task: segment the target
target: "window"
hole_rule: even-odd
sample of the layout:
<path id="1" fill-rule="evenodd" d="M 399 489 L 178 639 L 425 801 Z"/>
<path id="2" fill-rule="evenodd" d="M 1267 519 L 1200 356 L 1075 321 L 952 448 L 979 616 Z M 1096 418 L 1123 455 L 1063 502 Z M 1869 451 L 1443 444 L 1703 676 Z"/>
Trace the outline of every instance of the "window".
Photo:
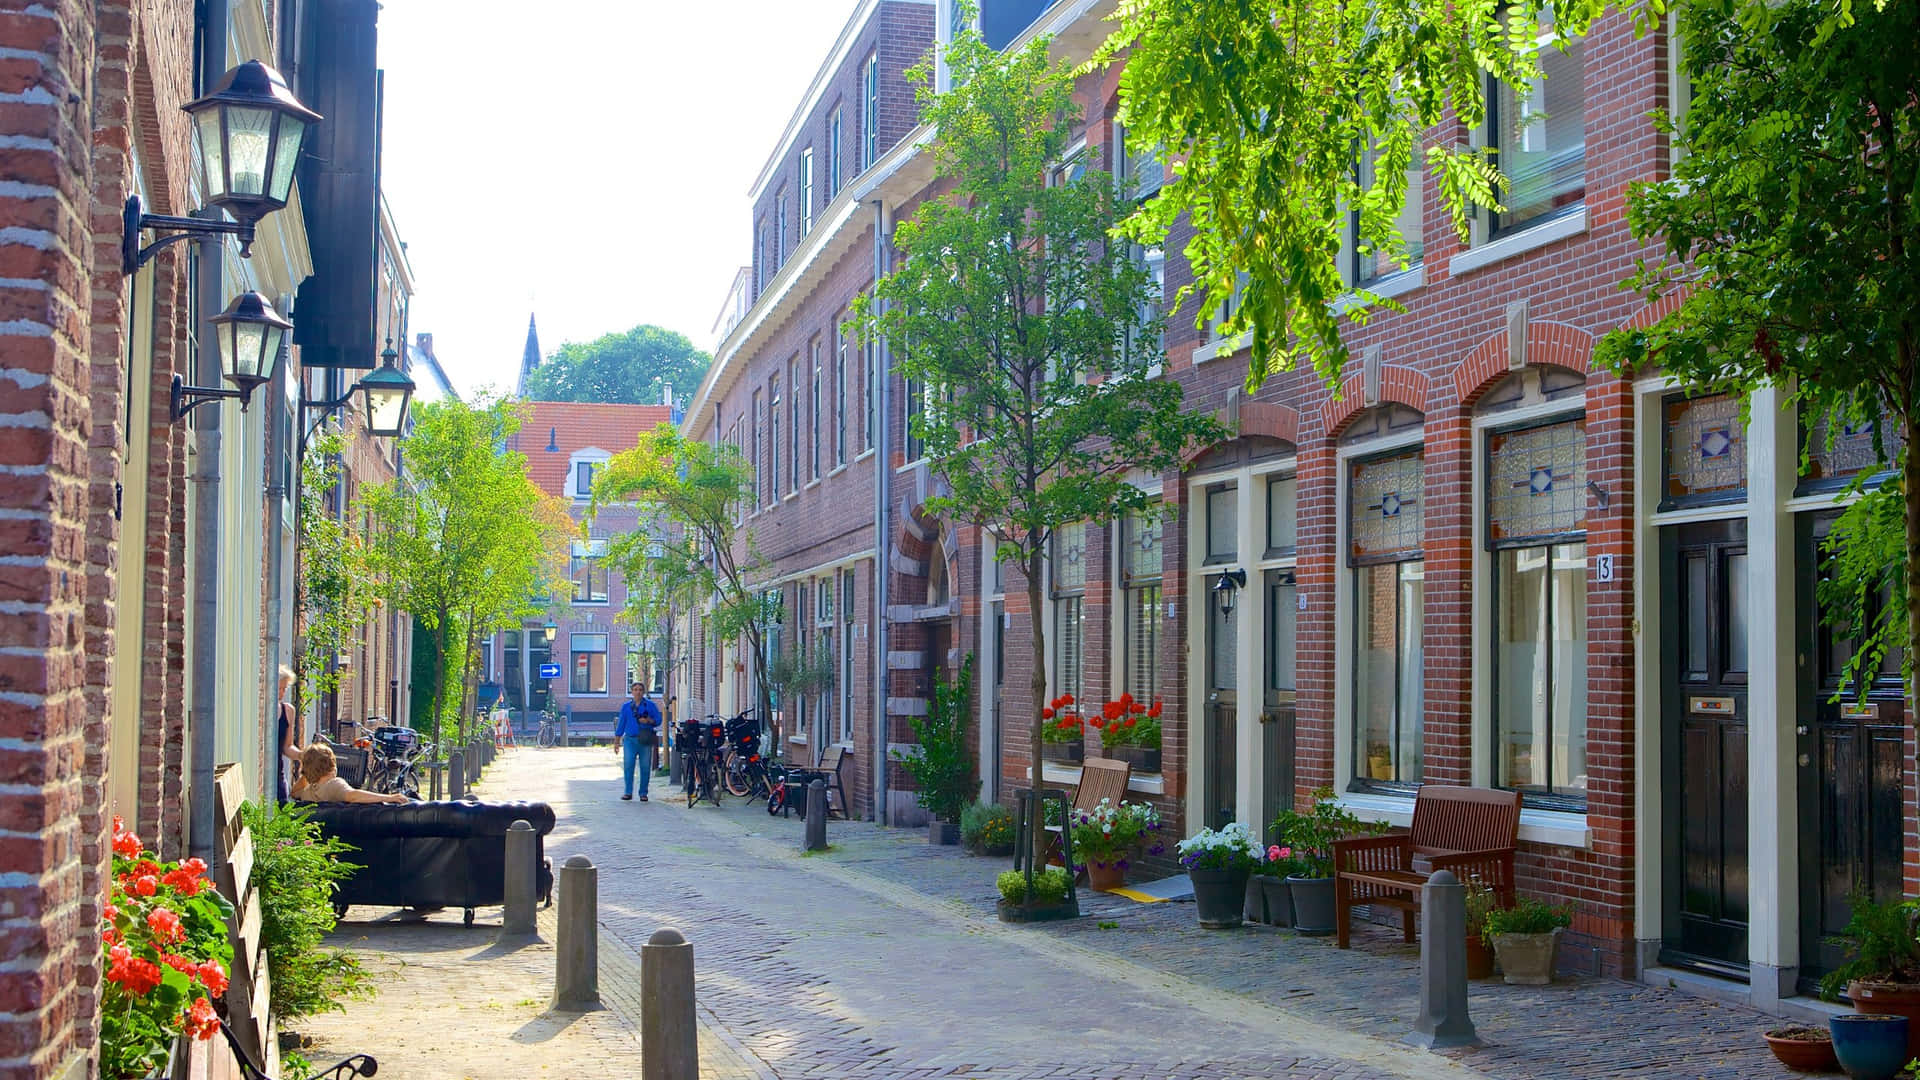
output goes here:
<path id="1" fill-rule="evenodd" d="M 1521 791 L 1529 798 L 1584 803 L 1586 784 L 1586 674 L 1585 419 L 1577 417 L 1522 429 L 1489 432 L 1486 443 L 1486 539 L 1493 556 L 1494 664 L 1495 785 Z"/>
<path id="2" fill-rule="evenodd" d="M 1084 671 L 1085 637 L 1084 595 L 1087 575 L 1086 527 L 1083 522 L 1060 527 L 1053 536 L 1052 551 L 1053 640 L 1055 652 L 1055 677 L 1057 693 L 1073 695 L 1077 701 L 1085 701 Z"/>
<path id="3" fill-rule="evenodd" d="M 1144 247 L 1135 243 L 1131 250 L 1131 260 L 1145 272 L 1152 286 L 1148 297 L 1143 300 L 1134 324 L 1128 329 L 1127 340 L 1130 361 L 1146 369 L 1149 375 L 1157 375 L 1165 357 L 1165 325 L 1161 318 L 1163 309 L 1165 274 L 1165 253 L 1161 247 Z"/>
<path id="4" fill-rule="evenodd" d="M 813 224 L 813 198 L 814 194 L 813 179 L 814 152 L 812 147 L 807 147 L 801 151 L 798 166 L 798 201 L 800 234 L 802 238 L 810 232 Z"/>
<path id="5" fill-rule="evenodd" d="M 1297 479 L 1291 475 L 1274 475 L 1267 478 L 1267 533 L 1266 558 L 1283 558 L 1295 554 L 1297 547 Z"/>
<path id="6" fill-rule="evenodd" d="M 827 196 L 829 203 L 837 196 L 841 187 L 843 176 L 842 143 L 843 137 L 843 107 L 836 105 L 829 119 L 827 131 Z"/>
<path id="7" fill-rule="evenodd" d="M 863 83 L 864 101 L 862 120 L 862 169 L 871 167 L 877 159 L 879 130 L 878 120 L 879 96 L 879 68 L 877 53 L 871 53 L 867 59 Z"/>
<path id="8" fill-rule="evenodd" d="M 847 458 L 847 359 L 848 345 L 844 324 L 837 321 L 833 324 L 835 348 L 835 362 L 833 388 L 833 432 L 834 460 L 836 465 L 845 465 Z"/>
<path id="9" fill-rule="evenodd" d="M 1663 400 L 1665 483 L 1658 509 L 1663 511 L 1694 506 L 1743 501 L 1747 492 L 1747 460 L 1744 425 L 1740 413 L 1740 401 L 1728 393 L 1691 397 L 1675 393 Z"/>
<path id="10" fill-rule="evenodd" d="M 1205 493 L 1206 533 L 1204 562 L 1209 565 L 1235 562 L 1237 558 L 1238 499 L 1236 484 L 1226 483 L 1209 486 Z"/>
<path id="11" fill-rule="evenodd" d="M 575 496 L 584 498 L 591 495 L 595 471 L 598 463 L 589 461 L 576 462 L 575 469 Z"/>
<path id="12" fill-rule="evenodd" d="M 842 642 L 840 683 L 841 709 L 840 740 L 849 743 L 854 739 L 854 665 L 856 630 L 854 623 L 855 609 L 855 572 L 849 568 L 840 575 L 842 586 L 841 609 L 841 628 Z"/>
<path id="13" fill-rule="evenodd" d="M 823 375 L 820 342 L 816 339 L 810 345 L 813 367 L 810 388 L 809 416 L 810 434 L 810 477 L 815 480 L 819 479 L 821 471 L 821 412 Z"/>
<path id="14" fill-rule="evenodd" d="M 573 545 L 570 572 L 574 603 L 604 604 L 609 602 L 609 579 L 605 559 L 607 552 L 607 541 L 602 538 L 586 541 L 575 541 Z"/>
<path id="15" fill-rule="evenodd" d="M 1349 214 L 1346 239 L 1346 264 L 1342 268 L 1343 277 L 1349 284 L 1360 286 L 1403 272 L 1400 262 L 1386 253 L 1370 248 L 1360 234 L 1360 215 L 1357 209 Z M 1403 240 L 1407 270 L 1421 263 L 1423 256 L 1422 175 L 1420 154 L 1416 153 L 1407 171 L 1406 195 L 1399 212 L 1396 227 Z M 1370 150 L 1362 156 L 1358 180 L 1361 190 L 1369 189 L 1376 181 L 1376 153 Z"/>
<path id="16" fill-rule="evenodd" d="M 864 397 L 863 450 L 873 450 L 875 445 L 878 363 L 879 352 L 877 342 L 871 336 L 864 342 Z"/>
<path id="17" fill-rule="evenodd" d="M 758 255 L 756 271 L 756 292 L 763 290 L 777 269 L 772 227 L 764 217 L 757 227 L 758 242 L 756 248 Z"/>
<path id="18" fill-rule="evenodd" d="M 1121 523 L 1123 551 L 1121 560 L 1122 608 L 1124 621 L 1123 663 L 1124 689 L 1140 701 L 1156 701 L 1160 693 L 1159 651 L 1162 622 L 1162 545 L 1164 525 L 1158 502 L 1128 517 Z"/>
<path id="19" fill-rule="evenodd" d="M 516 710 L 524 708 L 524 692 L 527 672 L 522 665 L 521 642 L 521 630 L 503 631 L 503 663 L 502 672 L 503 694 L 508 708 Z"/>
<path id="20" fill-rule="evenodd" d="M 1504 174 L 1509 185 L 1502 198 L 1507 210 L 1491 215 L 1491 235 L 1495 237 L 1573 209 L 1584 201 L 1584 42 L 1575 39 L 1562 48 L 1555 46 L 1551 9 L 1542 11 L 1536 39 L 1541 76 L 1522 87 L 1489 80 L 1487 144 L 1495 150 L 1495 164 Z"/>
<path id="21" fill-rule="evenodd" d="M 1249 276 L 1243 271 L 1237 275 L 1235 286 L 1229 297 L 1209 319 L 1208 330 L 1208 342 L 1216 342 L 1223 340 L 1225 327 L 1240 311 L 1244 292 Z"/>
<path id="22" fill-rule="evenodd" d="M 778 502 L 780 483 L 781 409 L 780 376 L 776 373 L 771 377 L 769 395 L 770 409 L 770 421 L 767 451 L 767 503 L 771 505 Z"/>
<path id="23" fill-rule="evenodd" d="M 1353 697 L 1355 786 L 1414 785 L 1421 781 L 1423 757 L 1424 564 L 1423 560 L 1424 460 L 1419 449 L 1351 462 L 1348 474 L 1349 565 L 1353 571 L 1355 610 L 1354 620 Z"/>
<path id="24" fill-rule="evenodd" d="M 1115 175 L 1119 182 L 1121 197 L 1130 200 L 1143 200 L 1158 192 L 1165 182 L 1166 168 L 1163 153 L 1139 154 L 1127 144 L 1128 132 L 1124 125 L 1115 125 Z"/>
<path id="25" fill-rule="evenodd" d="M 572 633 L 570 637 L 572 656 L 571 694 L 605 694 L 608 690 L 608 668 L 607 663 L 608 635 L 604 633 Z"/>
<path id="26" fill-rule="evenodd" d="M 787 448 L 789 467 L 787 480 L 789 493 L 797 492 L 800 473 L 799 450 L 800 446 L 799 425 L 800 390 L 798 380 L 800 373 L 797 356 L 789 360 L 787 371 L 790 390 L 788 435 L 789 441 Z"/>
<path id="27" fill-rule="evenodd" d="M 918 425 L 925 413 L 925 388 L 919 381 L 909 379 L 905 383 L 903 402 L 906 449 L 906 462 L 916 462 L 925 456 L 924 440 L 918 430 Z"/>
<path id="28" fill-rule="evenodd" d="M 784 262 L 789 243 L 787 193 L 783 187 L 776 196 L 774 230 L 773 266 L 776 271 Z"/>
<path id="29" fill-rule="evenodd" d="M 1898 425 L 1891 423 L 1884 412 L 1876 411 L 1861 417 L 1842 414 L 1808 416 L 1804 411 L 1801 416 L 1800 437 L 1803 452 L 1800 479 L 1795 495 L 1842 490 L 1861 474 L 1868 474 L 1870 486 L 1884 481 L 1906 443 Z"/>
<path id="30" fill-rule="evenodd" d="M 752 395 L 752 405 L 753 413 L 751 437 L 751 444 L 749 448 L 750 465 L 754 472 L 754 485 L 756 493 L 763 489 L 765 474 L 761 469 L 761 433 L 763 429 L 763 411 L 760 391 L 755 390 Z"/>

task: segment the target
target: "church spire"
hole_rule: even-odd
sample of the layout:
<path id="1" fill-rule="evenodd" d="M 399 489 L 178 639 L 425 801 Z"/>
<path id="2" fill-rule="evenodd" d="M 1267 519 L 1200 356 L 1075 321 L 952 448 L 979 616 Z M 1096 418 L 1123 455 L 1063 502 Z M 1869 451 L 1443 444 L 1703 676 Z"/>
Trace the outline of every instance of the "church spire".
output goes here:
<path id="1" fill-rule="evenodd" d="M 540 349 L 534 315 L 530 313 L 528 331 L 524 349 L 519 381 L 521 394 L 524 396 L 527 379 L 541 362 L 542 356 Z"/>

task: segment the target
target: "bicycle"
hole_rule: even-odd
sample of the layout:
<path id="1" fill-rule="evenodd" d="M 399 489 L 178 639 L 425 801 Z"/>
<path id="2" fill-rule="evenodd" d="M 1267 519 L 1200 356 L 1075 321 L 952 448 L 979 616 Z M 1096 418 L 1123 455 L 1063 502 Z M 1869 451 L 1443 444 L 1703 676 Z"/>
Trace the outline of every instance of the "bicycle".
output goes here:
<path id="1" fill-rule="evenodd" d="M 751 800 L 755 798 L 772 798 L 775 782 L 772 774 L 777 765 L 771 764 L 762 752 L 760 725 L 749 708 L 724 723 L 727 734 L 726 756 L 722 774 L 729 794 Z"/>
<path id="2" fill-rule="evenodd" d="M 719 749 L 724 735 L 724 726 L 705 721 L 684 720 L 676 741 L 684 747 L 683 780 L 688 807 L 693 808 L 703 797 L 719 807 L 721 790 Z"/>
<path id="3" fill-rule="evenodd" d="M 536 737 L 536 743 L 541 748 L 550 748 L 558 744 L 559 736 L 557 719 L 553 714 L 543 713 L 540 718 L 538 731 Z"/>

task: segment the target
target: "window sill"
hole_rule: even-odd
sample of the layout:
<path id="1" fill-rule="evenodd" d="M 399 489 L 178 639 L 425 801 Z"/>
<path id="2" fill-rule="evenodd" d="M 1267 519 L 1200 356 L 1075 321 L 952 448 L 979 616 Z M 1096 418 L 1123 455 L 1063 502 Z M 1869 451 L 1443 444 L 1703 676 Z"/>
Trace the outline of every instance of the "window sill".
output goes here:
<path id="1" fill-rule="evenodd" d="M 1049 761 L 1043 763 L 1044 780 L 1050 783 L 1065 783 L 1077 785 L 1081 779 L 1082 767 L 1063 765 Z M 1163 795 L 1166 790 L 1164 778 L 1161 774 L 1136 774 L 1129 775 L 1128 791 L 1144 794 Z M 1030 777 L 1030 768 L 1026 771 Z"/>
<path id="2" fill-rule="evenodd" d="M 1416 264 L 1410 268 L 1373 281 L 1361 287 L 1374 296 L 1383 299 L 1393 299 L 1422 288 L 1426 284 L 1423 264 Z M 1333 307 L 1336 315 L 1344 315 L 1367 307 L 1356 290 L 1349 290 L 1334 301 Z"/>
<path id="3" fill-rule="evenodd" d="M 799 494 L 797 490 L 787 492 L 783 497 L 782 502 L 790 502 L 796 500 Z"/>
<path id="4" fill-rule="evenodd" d="M 808 482 L 802 490 L 810 490 L 821 485 L 821 479 L 816 477 L 816 478 Z"/>
<path id="5" fill-rule="evenodd" d="M 1523 807 L 1520 816 L 1519 841 L 1565 847 L 1588 848 L 1592 841 L 1585 814 Z M 1366 793 L 1345 793 L 1335 800 L 1337 805 L 1353 811 L 1364 819 L 1383 820 L 1394 826 L 1406 827 L 1411 825 L 1414 802 L 1411 797 Z"/>
<path id="6" fill-rule="evenodd" d="M 577 599 L 570 602 L 572 606 L 581 607 L 603 607 L 610 606 L 610 600 L 587 600 Z"/>
<path id="7" fill-rule="evenodd" d="M 1448 274 L 1456 277 L 1481 269 L 1573 236 L 1584 234 L 1587 229 L 1587 211 L 1583 205 L 1572 212 L 1501 238 L 1475 247 L 1449 260 Z"/>
<path id="8" fill-rule="evenodd" d="M 848 467 L 844 462 L 830 470 L 826 475 L 826 479 L 830 479 L 846 471 Z"/>
<path id="9" fill-rule="evenodd" d="M 601 691 L 597 692 L 587 691 L 570 691 L 566 694 L 569 700 L 587 698 L 607 699 L 611 696 L 609 691 Z"/>
<path id="10" fill-rule="evenodd" d="M 857 455 L 854 460 L 856 464 L 864 461 L 873 456 L 876 452 L 875 448 L 869 447 Z"/>
<path id="11" fill-rule="evenodd" d="M 1238 353 L 1250 347 L 1252 339 L 1252 332 L 1246 332 L 1233 338 L 1216 340 L 1196 348 L 1191 357 L 1191 364 L 1196 367 L 1206 363 Z"/>

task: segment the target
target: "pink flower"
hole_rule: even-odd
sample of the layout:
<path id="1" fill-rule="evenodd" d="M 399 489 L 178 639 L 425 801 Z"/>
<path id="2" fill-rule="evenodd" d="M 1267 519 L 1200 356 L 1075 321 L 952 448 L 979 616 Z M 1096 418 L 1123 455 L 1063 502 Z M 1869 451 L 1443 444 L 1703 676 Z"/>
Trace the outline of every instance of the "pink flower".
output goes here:
<path id="1" fill-rule="evenodd" d="M 177 914 L 165 908 L 156 908 L 147 916 L 147 925 L 158 940 L 169 943 L 181 940 L 184 936 L 184 929 Z"/>

